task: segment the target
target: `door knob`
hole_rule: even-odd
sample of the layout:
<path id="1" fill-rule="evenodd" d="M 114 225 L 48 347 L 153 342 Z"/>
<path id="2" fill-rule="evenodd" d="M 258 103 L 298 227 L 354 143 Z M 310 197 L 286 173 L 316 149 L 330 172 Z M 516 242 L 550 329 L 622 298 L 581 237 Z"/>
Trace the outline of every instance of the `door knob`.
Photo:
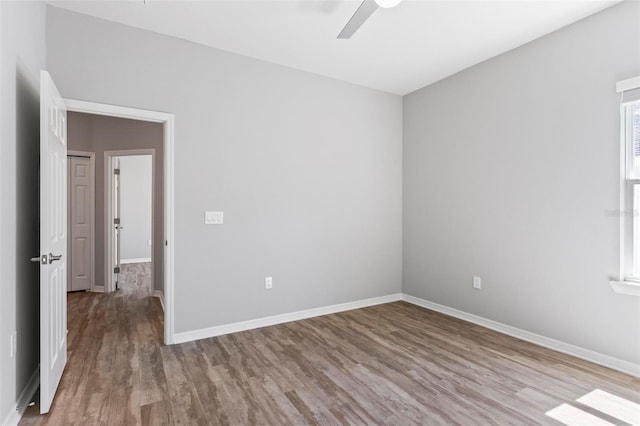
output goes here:
<path id="1" fill-rule="evenodd" d="M 43 256 L 35 257 L 31 258 L 30 261 L 33 262 L 41 263 L 41 264 L 45 265 L 49 262 L 48 261 L 47 255 L 41 255 Z"/>
<path id="2" fill-rule="evenodd" d="M 57 261 L 61 260 L 62 256 L 63 255 L 53 255 L 51 252 L 49 255 L 49 264 L 54 263 L 52 262 Z"/>

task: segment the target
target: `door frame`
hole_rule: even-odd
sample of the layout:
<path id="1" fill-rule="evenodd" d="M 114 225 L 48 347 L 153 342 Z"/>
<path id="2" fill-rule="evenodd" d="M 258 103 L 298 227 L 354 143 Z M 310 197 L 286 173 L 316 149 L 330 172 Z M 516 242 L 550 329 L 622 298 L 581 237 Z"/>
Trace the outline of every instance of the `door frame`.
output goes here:
<path id="1" fill-rule="evenodd" d="M 174 215 L 174 154 L 175 114 L 86 101 L 64 98 L 68 111 L 154 122 L 163 124 L 163 150 L 164 162 L 163 166 L 164 184 L 164 267 L 164 344 L 173 344 L 175 331 L 174 324 L 174 276 L 175 272 L 174 265 L 175 250 Z"/>
<path id="2" fill-rule="evenodd" d="M 104 286 L 96 286 L 95 273 L 95 222 L 96 218 L 95 211 L 95 198 L 96 194 L 95 181 L 95 152 L 72 150 L 67 150 L 67 159 L 70 157 L 83 157 L 89 159 L 90 167 L 90 175 L 89 184 L 92 190 L 92 199 L 90 205 L 90 214 L 92 221 L 90 228 L 91 242 L 90 278 L 91 282 L 89 291 L 94 292 L 104 292 Z M 68 260 L 72 259 L 71 253 L 72 253 L 71 229 L 67 226 L 68 250 Z M 67 205 L 69 206 L 71 199 L 71 195 L 68 191 L 67 198 Z M 68 275 L 71 273 L 71 268 L 67 265 L 68 269 L 67 271 Z M 70 220 L 71 215 L 69 210 L 68 215 L 68 220 Z M 68 176 L 69 181 L 68 184 L 70 184 L 70 176 Z"/>
<path id="3" fill-rule="evenodd" d="M 156 168 L 155 164 L 156 156 L 156 149 L 148 149 L 116 150 L 104 151 L 104 159 L 105 185 L 104 189 L 105 223 L 105 239 L 106 243 L 105 262 L 105 292 L 111 292 L 117 290 L 113 288 L 114 276 L 114 272 L 110 265 L 114 265 L 113 252 L 113 223 L 114 217 L 113 204 L 113 180 L 111 175 L 114 159 L 118 157 L 145 155 L 150 155 L 152 163 L 151 214 L 151 261 L 152 265 L 151 272 L 151 283 L 155 295 L 155 278 L 154 274 L 155 264 L 155 252 L 157 241 L 154 237 L 155 225 L 155 218 L 154 209 L 155 205 L 156 175 Z"/>

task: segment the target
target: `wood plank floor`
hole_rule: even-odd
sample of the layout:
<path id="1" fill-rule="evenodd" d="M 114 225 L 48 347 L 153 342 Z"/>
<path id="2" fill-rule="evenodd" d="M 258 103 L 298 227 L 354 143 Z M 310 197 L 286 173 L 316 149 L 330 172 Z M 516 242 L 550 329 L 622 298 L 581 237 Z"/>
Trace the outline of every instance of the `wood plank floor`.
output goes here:
<path id="1" fill-rule="evenodd" d="M 162 346 L 162 312 L 158 300 L 151 297 L 150 287 L 138 270 L 116 295 L 79 293 L 69 294 L 69 361 L 50 414 L 39 417 L 37 405 L 28 409 L 21 424 L 76 425 L 104 424 L 301 425 L 305 424 L 468 425 L 518 425 L 559 424 L 544 413 L 564 403 L 613 424 L 628 424 L 575 400 L 597 389 L 640 403 L 640 380 L 446 316 L 402 302 L 398 302 L 172 346 Z"/>

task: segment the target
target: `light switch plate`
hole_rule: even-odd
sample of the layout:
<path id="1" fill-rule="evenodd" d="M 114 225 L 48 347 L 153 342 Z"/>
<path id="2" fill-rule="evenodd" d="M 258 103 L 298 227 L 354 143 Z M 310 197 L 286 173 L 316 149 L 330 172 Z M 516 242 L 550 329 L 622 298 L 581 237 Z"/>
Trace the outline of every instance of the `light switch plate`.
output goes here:
<path id="1" fill-rule="evenodd" d="M 481 289 L 481 277 L 474 276 L 473 279 L 473 288 L 476 289 Z"/>
<path id="2" fill-rule="evenodd" d="M 219 211 L 206 211 L 205 214 L 205 224 L 223 224 L 223 212 Z"/>

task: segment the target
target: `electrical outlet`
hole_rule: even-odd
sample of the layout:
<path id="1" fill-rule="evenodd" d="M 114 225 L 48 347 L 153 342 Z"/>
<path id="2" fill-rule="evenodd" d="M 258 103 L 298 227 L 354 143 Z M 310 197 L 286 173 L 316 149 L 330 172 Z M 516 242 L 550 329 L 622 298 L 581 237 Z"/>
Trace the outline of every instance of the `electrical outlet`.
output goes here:
<path id="1" fill-rule="evenodd" d="M 271 277 L 265 277 L 265 289 L 271 289 L 273 285 L 273 278 Z"/>
<path id="2" fill-rule="evenodd" d="M 15 357 L 15 356 L 17 352 L 17 332 L 15 332 L 11 334 L 10 339 L 10 356 L 11 358 Z"/>
<path id="3" fill-rule="evenodd" d="M 473 288 L 476 289 L 481 289 L 481 277 L 474 276 L 473 279 Z"/>

